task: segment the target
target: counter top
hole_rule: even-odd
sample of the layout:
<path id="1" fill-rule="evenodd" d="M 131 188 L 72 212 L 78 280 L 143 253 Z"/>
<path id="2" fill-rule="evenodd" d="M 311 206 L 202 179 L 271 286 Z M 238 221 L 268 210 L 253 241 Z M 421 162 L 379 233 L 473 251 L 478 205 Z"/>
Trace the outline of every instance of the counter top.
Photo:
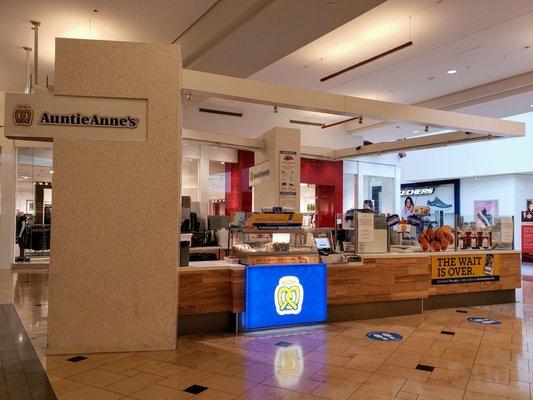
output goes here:
<path id="1" fill-rule="evenodd" d="M 198 247 L 191 247 L 189 248 L 189 252 L 193 252 L 212 251 L 224 250 L 228 247 L 216 246 L 200 246 Z"/>
<path id="2" fill-rule="evenodd" d="M 367 254 L 359 254 L 363 259 L 378 258 L 402 258 L 425 257 L 429 257 L 443 255 L 469 255 L 479 253 L 513 254 L 520 253 L 520 250 L 477 250 L 455 251 L 433 252 L 407 252 L 389 253 Z"/>
<path id="3" fill-rule="evenodd" d="M 413 258 L 420 258 L 444 255 L 469 255 L 482 253 L 505 254 L 520 254 L 520 250 L 503 250 L 477 251 L 474 250 L 470 251 L 456 251 L 434 252 L 391 253 L 369 254 L 360 255 L 364 259 L 390 259 Z M 219 270 L 222 269 L 237 270 L 235 271 L 244 270 L 245 266 L 246 265 L 229 263 L 223 260 L 216 260 L 212 261 L 202 261 L 190 262 L 189 266 L 177 268 L 180 271 L 192 271 L 201 269 L 206 270 L 215 269 Z M 363 262 L 350 262 L 352 263 L 334 264 L 327 264 L 328 267 L 339 268 L 345 268 L 365 266 Z"/>

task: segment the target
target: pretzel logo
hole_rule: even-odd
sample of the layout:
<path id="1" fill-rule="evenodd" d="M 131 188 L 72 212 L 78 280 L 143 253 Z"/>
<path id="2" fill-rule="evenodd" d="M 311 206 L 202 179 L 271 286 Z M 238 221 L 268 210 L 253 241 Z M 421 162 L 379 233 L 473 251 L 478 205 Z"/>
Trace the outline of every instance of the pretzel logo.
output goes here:
<path id="1" fill-rule="evenodd" d="M 297 277 L 293 276 L 285 276 L 280 279 L 274 293 L 274 300 L 277 314 L 282 315 L 296 315 L 301 312 L 304 298 L 304 290 Z"/>
<path id="2" fill-rule="evenodd" d="M 29 126 L 32 124 L 34 112 L 28 104 L 19 104 L 14 107 L 13 113 L 13 117 L 15 125 Z"/>

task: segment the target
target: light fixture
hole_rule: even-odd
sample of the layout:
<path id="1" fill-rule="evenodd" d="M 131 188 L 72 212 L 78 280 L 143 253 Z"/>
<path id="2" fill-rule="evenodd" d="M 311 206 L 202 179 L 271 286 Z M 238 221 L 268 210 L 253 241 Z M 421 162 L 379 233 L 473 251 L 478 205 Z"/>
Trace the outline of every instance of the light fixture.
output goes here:
<path id="1" fill-rule="evenodd" d="M 457 73 L 457 70 L 455 69 L 451 69 L 447 71 L 447 74 L 451 75 Z"/>
<path id="2" fill-rule="evenodd" d="M 413 133 L 417 134 L 418 132 L 419 134 L 419 130 L 414 130 Z"/>
<path id="3" fill-rule="evenodd" d="M 533 104 L 532 104 L 529 106 L 533 108 Z"/>
<path id="4" fill-rule="evenodd" d="M 223 161 L 221 161 L 220 164 L 223 165 L 226 163 Z"/>
<path id="5" fill-rule="evenodd" d="M 54 170 L 50 170 L 50 174 L 54 174 Z"/>
<path id="6" fill-rule="evenodd" d="M 324 82 L 328 80 L 367 64 L 374 61 L 391 54 L 413 45 L 413 41 L 410 41 L 391 49 L 377 55 L 355 64 L 348 67 L 337 72 L 331 74 L 320 79 L 320 82 Z"/>

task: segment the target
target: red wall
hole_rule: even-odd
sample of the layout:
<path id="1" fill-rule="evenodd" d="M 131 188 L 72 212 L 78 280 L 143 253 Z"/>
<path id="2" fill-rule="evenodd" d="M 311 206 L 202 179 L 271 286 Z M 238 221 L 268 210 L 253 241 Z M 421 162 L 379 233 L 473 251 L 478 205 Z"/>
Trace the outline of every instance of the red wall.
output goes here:
<path id="1" fill-rule="evenodd" d="M 254 165 L 254 152 L 241 150 L 238 150 L 238 158 L 237 163 L 226 163 L 225 198 L 225 214 L 230 215 L 236 211 L 252 211 L 252 189 L 249 185 L 249 168 Z"/>
<path id="2" fill-rule="evenodd" d="M 316 211 L 317 215 L 317 227 L 334 227 L 334 213 L 342 213 L 343 191 L 343 161 L 332 161 L 301 158 L 301 182 L 304 183 L 317 185 L 317 207 Z"/>

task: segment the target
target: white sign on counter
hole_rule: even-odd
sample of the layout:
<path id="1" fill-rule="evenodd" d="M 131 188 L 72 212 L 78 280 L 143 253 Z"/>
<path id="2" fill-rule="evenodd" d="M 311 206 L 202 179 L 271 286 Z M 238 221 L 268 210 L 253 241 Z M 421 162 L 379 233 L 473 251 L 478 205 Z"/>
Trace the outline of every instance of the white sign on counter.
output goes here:
<path id="1" fill-rule="evenodd" d="M 514 238 L 514 232 L 513 219 L 510 217 L 502 217 L 500 218 L 501 222 L 501 242 L 506 243 L 512 243 Z"/>
<path id="2" fill-rule="evenodd" d="M 363 243 L 374 242 L 374 213 L 367 213 L 359 212 L 356 213 L 357 217 L 357 224 L 358 242 Z"/>

